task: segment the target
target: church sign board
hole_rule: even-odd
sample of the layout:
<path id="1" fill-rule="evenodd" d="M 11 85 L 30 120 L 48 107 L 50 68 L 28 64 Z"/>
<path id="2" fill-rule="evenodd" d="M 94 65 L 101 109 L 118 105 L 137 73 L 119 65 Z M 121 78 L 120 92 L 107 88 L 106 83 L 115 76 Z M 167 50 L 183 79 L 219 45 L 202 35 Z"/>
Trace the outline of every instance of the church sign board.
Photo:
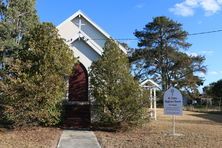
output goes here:
<path id="1" fill-rule="evenodd" d="M 173 87 L 170 87 L 164 94 L 164 114 L 167 115 L 182 115 L 183 103 L 183 99 L 182 95 L 179 90 Z"/>

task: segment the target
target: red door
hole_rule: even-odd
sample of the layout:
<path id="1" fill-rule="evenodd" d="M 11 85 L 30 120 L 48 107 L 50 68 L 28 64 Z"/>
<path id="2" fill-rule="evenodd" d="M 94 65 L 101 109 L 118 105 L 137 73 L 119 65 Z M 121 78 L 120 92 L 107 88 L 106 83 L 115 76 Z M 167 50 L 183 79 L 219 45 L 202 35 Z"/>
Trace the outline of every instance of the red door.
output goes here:
<path id="1" fill-rule="evenodd" d="M 69 79 L 69 101 L 88 101 L 88 76 L 86 68 L 80 63 L 76 65 L 74 69 L 74 73 Z"/>
<path id="2" fill-rule="evenodd" d="M 65 114 L 64 118 L 65 118 L 63 126 L 66 128 L 88 128 L 90 125 L 90 105 L 88 101 L 88 76 L 86 68 L 80 63 L 76 65 L 75 66 L 73 75 L 70 76 L 69 81 L 69 95 L 68 102 L 65 106 Z"/>

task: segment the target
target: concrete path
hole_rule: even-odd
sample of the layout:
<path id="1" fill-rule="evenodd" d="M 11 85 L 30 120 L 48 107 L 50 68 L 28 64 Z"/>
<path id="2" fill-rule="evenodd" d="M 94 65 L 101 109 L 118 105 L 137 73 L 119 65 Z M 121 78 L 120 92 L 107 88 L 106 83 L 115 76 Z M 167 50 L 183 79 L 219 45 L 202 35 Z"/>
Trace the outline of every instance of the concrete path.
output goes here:
<path id="1" fill-rule="evenodd" d="M 101 148 L 101 146 L 99 144 L 95 135 L 92 131 L 88 131 L 72 130 L 64 130 L 60 138 L 57 148 Z"/>

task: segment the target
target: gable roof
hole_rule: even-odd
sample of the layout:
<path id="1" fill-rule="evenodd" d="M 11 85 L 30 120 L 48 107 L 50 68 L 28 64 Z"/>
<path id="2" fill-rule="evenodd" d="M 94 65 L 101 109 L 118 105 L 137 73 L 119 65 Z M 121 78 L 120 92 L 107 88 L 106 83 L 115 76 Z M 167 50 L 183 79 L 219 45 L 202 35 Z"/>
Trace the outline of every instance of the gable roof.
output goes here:
<path id="1" fill-rule="evenodd" d="M 112 39 L 110 35 L 102 29 L 88 17 L 80 10 L 79 10 L 67 19 L 57 26 L 57 28 L 61 27 L 61 26 L 70 21 L 71 21 L 80 15 L 86 20 L 94 27 L 100 32 L 108 39 Z M 127 50 L 120 44 L 119 44 L 117 40 L 116 42 L 121 50 L 126 54 L 127 54 Z M 97 49 L 91 45 L 87 42 L 86 42 L 89 46 L 93 48 L 97 53 L 101 55 L 101 53 L 97 51 L 99 50 Z M 91 40 L 89 41 L 96 46 L 98 45 L 99 46 L 95 41 Z M 87 37 L 87 35 L 83 32 L 81 30 L 81 34 L 83 34 L 83 36 Z M 74 41 L 78 38 L 73 38 L 72 42 L 73 41 Z"/>
<path id="2" fill-rule="evenodd" d="M 151 79 L 147 79 L 145 80 L 141 83 L 140 84 L 141 87 L 145 87 L 147 86 L 145 85 L 150 83 L 155 87 L 159 89 L 160 89 L 160 86 L 152 80 Z M 151 85 L 151 87 L 152 87 L 152 86 Z"/>
<path id="3" fill-rule="evenodd" d="M 85 40 L 85 43 L 93 49 L 100 55 L 102 55 L 103 50 L 97 43 L 92 40 L 88 40 L 88 38 L 89 38 L 87 34 L 86 34 L 82 31 L 80 30 L 79 34 L 74 36 L 73 37 L 70 42 L 69 40 L 67 43 L 72 43 L 77 40 L 81 38 L 84 42 Z"/>

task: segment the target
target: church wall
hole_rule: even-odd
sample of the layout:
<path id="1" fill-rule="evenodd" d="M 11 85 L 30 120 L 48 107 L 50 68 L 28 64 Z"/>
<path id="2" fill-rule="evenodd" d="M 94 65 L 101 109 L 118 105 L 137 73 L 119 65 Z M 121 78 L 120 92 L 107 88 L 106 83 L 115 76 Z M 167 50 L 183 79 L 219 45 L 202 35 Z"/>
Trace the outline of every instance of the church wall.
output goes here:
<path id="1" fill-rule="evenodd" d="M 61 37 L 65 39 L 67 41 L 68 41 L 76 36 L 79 36 L 78 31 L 78 27 L 71 22 L 69 21 L 67 22 L 60 26 L 59 26 L 58 30 L 59 28 L 59 33 Z"/>
<path id="2" fill-rule="evenodd" d="M 93 61 L 98 60 L 103 52 L 103 48 L 106 41 L 109 36 L 108 34 L 101 30 L 101 28 L 97 29 L 98 26 L 90 20 L 80 11 L 78 11 L 58 26 L 57 28 L 61 37 L 65 40 L 67 44 L 74 53 L 74 55 L 88 71 Z M 86 97 L 83 92 L 82 96 L 76 96 L 80 93 L 79 89 L 74 89 L 79 87 L 82 83 L 87 84 L 84 81 L 87 75 L 83 76 L 82 74 L 78 73 L 78 69 L 76 69 L 77 73 L 72 77 L 74 81 L 68 81 L 67 86 L 69 88 L 67 93 L 67 98 L 73 100 L 82 100 L 81 103 L 74 102 L 78 104 L 72 104 L 72 102 L 66 106 L 67 107 L 64 113 L 68 112 L 68 116 L 66 120 L 64 125 L 74 127 L 78 123 L 80 127 L 87 126 L 87 128 L 90 123 L 90 119 L 94 120 L 95 116 L 94 117 L 92 113 L 92 119 L 90 116 L 90 110 L 94 108 L 92 105 L 92 108 L 89 100 L 89 102 L 85 100 Z M 89 96 L 86 98 L 92 99 L 88 93 L 90 90 L 84 87 L 84 88 Z M 79 114 L 78 118 L 85 122 L 81 123 L 76 118 L 76 114 Z M 76 86 L 72 84 L 79 82 Z M 72 116 L 69 115 L 75 115 L 75 118 Z M 71 96 L 68 94 L 74 94 Z M 81 115 L 83 111 L 84 115 Z M 87 120 L 87 125 L 85 123 Z M 85 75 L 86 73 L 84 68 Z M 88 84 L 89 82 L 87 78 Z"/>
<path id="3" fill-rule="evenodd" d="M 93 49 L 89 46 L 82 40 L 76 40 L 76 41 L 72 43 L 71 47 L 74 52 L 75 57 L 78 57 L 80 62 L 85 66 L 88 71 L 89 69 L 90 65 L 91 67 L 92 62 L 97 60 L 100 56 L 100 55 L 95 52 L 94 49 Z"/>
<path id="4" fill-rule="evenodd" d="M 103 48 L 107 38 L 99 31 L 90 23 L 88 21 L 81 17 L 81 18 L 78 17 L 73 20 L 72 21 L 75 26 L 76 24 L 76 28 L 78 25 L 79 19 L 81 19 L 82 23 L 86 25 L 81 26 L 81 30 L 91 38 L 95 42 L 101 47 Z"/>

